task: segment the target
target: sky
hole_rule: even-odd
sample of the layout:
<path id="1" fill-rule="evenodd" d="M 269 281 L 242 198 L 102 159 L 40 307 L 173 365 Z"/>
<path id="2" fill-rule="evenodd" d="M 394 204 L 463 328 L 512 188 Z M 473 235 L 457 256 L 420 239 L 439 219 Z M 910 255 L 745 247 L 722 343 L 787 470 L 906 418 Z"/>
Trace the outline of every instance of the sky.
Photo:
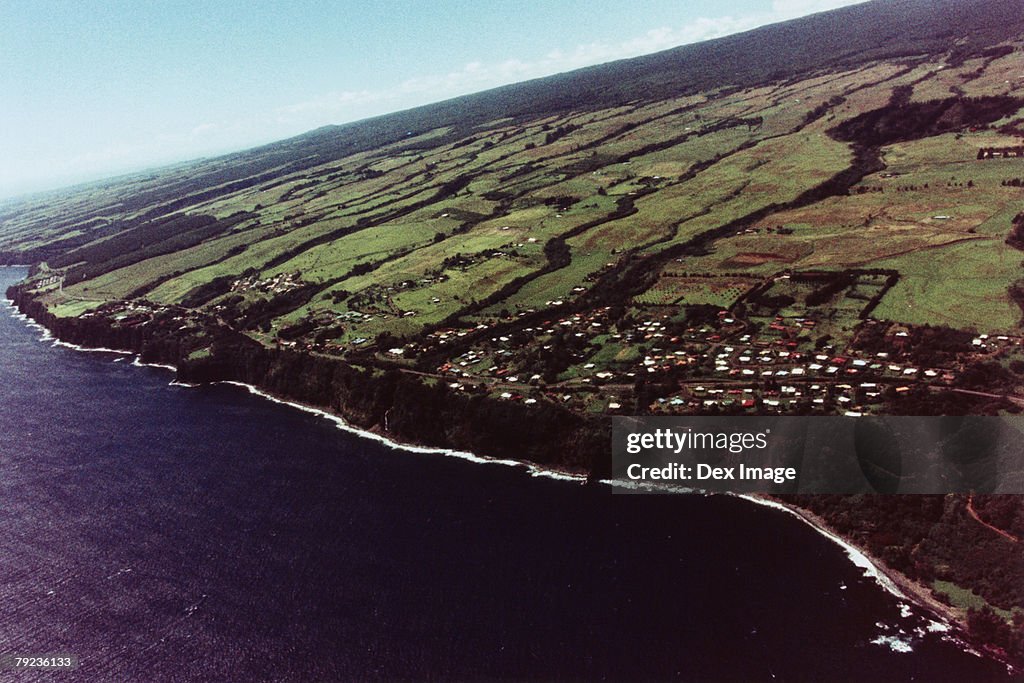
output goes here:
<path id="1" fill-rule="evenodd" d="M 242 149 L 291 136 L 325 125 L 343 123 L 541 76 L 671 48 L 857 2 L 853 0 L 399 0 L 178 1 L 0 0 L 0 199 L 164 164 Z"/>

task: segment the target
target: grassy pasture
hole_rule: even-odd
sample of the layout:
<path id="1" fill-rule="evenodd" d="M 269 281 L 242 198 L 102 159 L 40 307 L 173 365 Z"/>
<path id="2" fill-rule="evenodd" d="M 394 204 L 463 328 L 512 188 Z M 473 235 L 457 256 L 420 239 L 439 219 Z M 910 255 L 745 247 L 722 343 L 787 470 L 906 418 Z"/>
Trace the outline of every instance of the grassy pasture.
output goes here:
<path id="1" fill-rule="evenodd" d="M 219 237 L 173 255 L 151 258 L 48 296 L 67 315 L 162 281 L 148 296 L 158 302 L 179 303 L 195 286 L 254 270 L 263 278 L 297 271 L 305 282 L 332 285 L 277 321 L 278 327 L 306 316 L 350 313 L 349 306 L 370 306 L 372 318 L 346 322 L 348 338 L 388 331 L 405 335 L 452 315 L 517 278 L 535 275 L 547 264 L 542 248 L 551 238 L 567 235 L 571 261 L 561 269 L 532 278 L 516 292 L 484 311 L 537 309 L 595 286 L 595 275 L 627 254 L 652 255 L 769 206 L 788 202 L 848 168 L 852 150 L 826 134 L 837 122 L 888 103 L 895 87 L 916 81 L 914 99 L 960 87 L 972 95 L 1001 92 L 1021 78 L 1022 52 L 987 63 L 974 59 L 957 68 L 941 68 L 939 59 L 911 66 L 906 60 L 872 62 L 840 72 L 820 71 L 806 78 L 597 109 L 573 108 L 554 114 L 497 118 L 462 129 L 466 137 L 445 137 L 455 128 L 435 125 L 381 147 L 370 147 L 291 172 L 275 161 L 280 177 L 198 203 L 191 211 L 225 217 L 242 210 L 257 214 L 244 231 Z M 635 299 L 637 305 L 704 303 L 727 306 L 759 279 L 786 270 L 879 266 L 897 268 L 904 277 L 878 310 L 901 319 L 937 322 L 966 312 L 938 303 L 965 281 L 967 319 L 1002 327 L 1015 324 L 1019 313 L 1005 295 L 1021 258 L 1002 244 L 1012 218 L 1024 205 L 1020 190 L 1001 185 L 1007 179 L 1024 176 L 1024 159 L 976 161 L 977 148 L 1012 144 L 992 128 L 897 144 L 883 150 L 886 171 L 866 178 L 859 186 L 870 190 L 771 215 L 754 227 L 758 231 L 718 240 L 709 254 L 670 264 L 652 288 Z M 112 208 L 98 213 L 117 220 L 119 195 L 108 187 L 57 208 L 36 208 L 3 224 L 3 239 L 24 239 L 34 225 L 66 215 L 96 218 L 98 203 Z M 612 214 L 623 197 L 635 197 L 635 213 L 579 232 L 581 226 Z M 862 299 L 852 295 L 831 302 L 842 330 Z M 140 189 L 171 180 L 157 174 L 131 181 Z M 830 100 L 835 103 L 823 116 L 808 123 L 808 113 Z M 935 274 L 926 267 L 954 257 L 964 259 Z M 471 262 L 442 270 L 441 263 L 459 253 Z M 90 229 L 84 223 L 67 226 L 64 235 L 83 234 Z M 355 266 L 374 264 L 374 270 L 345 278 Z M 871 283 L 860 283 L 858 291 L 870 296 Z M 40 245 L 55 236 L 32 234 Z M 396 211 L 407 214 L 376 225 Z M 650 147 L 687 137 L 662 149 Z M 303 249 L 306 242 L 333 239 Z M 352 298 L 332 296 L 344 289 Z"/>
<path id="2" fill-rule="evenodd" d="M 128 294 L 140 288 L 177 273 L 182 273 L 206 267 L 215 261 L 224 258 L 233 250 L 248 247 L 269 235 L 271 231 L 259 229 L 230 235 L 167 255 L 154 257 L 102 275 L 84 282 L 65 287 L 65 294 L 70 297 L 85 297 L 112 300 L 127 298 Z"/>
<path id="3" fill-rule="evenodd" d="M 684 305 L 707 304 L 727 308 L 756 284 L 757 280 L 746 278 L 712 277 L 681 277 L 664 274 L 650 289 L 634 298 L 636 305 L 668 305 L 675 304 Z"/>
<path id="4" fill-rule="evenodd" d="M 941 247 L 931 251 L 921 251 L 875 262 L 874 266 L 898 269 L 902 279 L 885 297 L 873 315 L 878 318 L 920 324 L 943 324 L 959 328 L 973 328 L 980 332 L 1012 331 L 1020 324 L 1021 310 L 1009 299 L 1007 288 L 1021 276 L 1024 254 L 1005 245 L 1001 239 L 983 239 Z"/>

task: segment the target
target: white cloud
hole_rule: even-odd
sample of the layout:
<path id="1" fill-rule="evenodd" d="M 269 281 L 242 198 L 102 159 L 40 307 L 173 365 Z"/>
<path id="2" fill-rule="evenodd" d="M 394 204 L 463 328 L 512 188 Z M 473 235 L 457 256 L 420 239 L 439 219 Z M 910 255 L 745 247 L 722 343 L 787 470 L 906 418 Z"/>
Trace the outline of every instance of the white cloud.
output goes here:
<path id="1" fill-rule="evenodd" d="M 200 137 L 215 132 L 222 127 L 215 123 L 203 123 L 194 127 L 190 133 L 192 137 Z"/>
<path id="2" fill-rule="evenodd" d="M 772 5 L 772 13 L 779 17 L 788 18 L 810 14 L 829 10 L 856 3 L 844 0 L 773 0 Z"/>
<path id="3" fill-rule="evenodd" d="M 558 46 L 533 59 L 511 56 L 495 60 L 477 59 L 445 73 L 424 73 L 388 87 L 332 91 L 231 121 L 199 122 L 177 134 L 166 134 L 59 159 L 48 158 L 21 165 L 17 171 L 0 168 L 0 194 L 51 183 L 43 179 L 76 179 L 252 146 L 329 124 L 346 122 L 508 84 L 611 61 L 628 58 L 744 31 L 766 24 L 857 3 L 863 0 L 773 0 L 768 11 L 752 15 L 699 18 L 681 26 L 660 26 L 621 41 L 584 43 L 573 47 Z"/>
<path id="4" fill-rule="evenodd" d="M 864 0 L 773 0 L 770 11 L 746 16 L 701 17 L 679 27 L 661 26 L 619 42 L 596 42 L 578 45 L 570 49 L 556 47 L 541 57 L 531 60 L 512 57 L 497 61 L 476 60 L 448 73 L 419 75 L 394 86 L 377 90 L 343 91 L 325 94 L 279 108 L 274 115 L 279 123 L 301 125 L 312 128 L 329 123 L 338 123 L 526 80 L 598 64 L 642 55 L 749 30 L 762 25 L 857 3 Z"/>

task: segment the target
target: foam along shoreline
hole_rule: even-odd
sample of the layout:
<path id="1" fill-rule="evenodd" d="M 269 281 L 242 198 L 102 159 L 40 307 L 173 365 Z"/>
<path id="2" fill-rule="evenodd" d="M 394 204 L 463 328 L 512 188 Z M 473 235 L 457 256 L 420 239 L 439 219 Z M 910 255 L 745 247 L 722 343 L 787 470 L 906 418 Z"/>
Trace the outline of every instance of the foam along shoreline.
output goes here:
<path id="1" fill-rule="evenodd" d="M 501 465 L 526 469 L 530 476 L 582 483 L 588 479 L 585 475 L 541 467 L 533 463 L 508 459 L 482 457 L 466 451 L 413 445 L 392 439 L 378 433 L 357 428 L 338 416 L 323 409 L 280 398 L 253 385 L 235 381 L 226 380 L 210 384 L 225 384 L 245 388 L 251 393 L 267 400 L 313 414 L 331 421 L 340 429 L 358 436 L 376 441 L 393 449 L 422 454 L 431 454 L 455 457 L 479 464 Z M 14 317 L 24 322 L 30 327 L 43 332 L 38 341 L 50 341 L 52 346 L 58 346 L 85 353 L 110 353 L 134 357 L 130 364 L 135 367 L 152 367 L 177 372 L 177 367 L 167 364 L 142 362 L 140 356 L 132 351 L 102 347 L 87 347 L 56 340 L 48 329 L 15 309 Z M 195 388 L 202 385 L 193 384 L 172 380 L 169 385 L 187 388 Z M 7 305 L 13 309 L 13 303 L 7 299 Z"/>
<path id="2" fill-rule="evenodd" d="M 479 464 L 501 465 L 526 469 L 530 476 L 582 483 L 588 479 L 585 475 L 560 470 L 543 468 L 533 463 L 508 459 L 482 457 L 466 451 L 413 445 L 392 439 L 378 433 L 357 428 L 338 416 L 323 409 L 280 398 L 253 385 L 235 381 L 227 380 L 210 384 L 226 384 L 245 388 L 251 393 L 265 399 L 316 415 L 331 421 L 341 430 L 382 443 L 392 449 L 422 454 L 431 454 L 455 457 Z M 58 346 L 81 352 L 110 353 L 135 357 L 130 364 L 136 367 L 152 367 L 177 372 L 177 368 L 171 364 L 144 363 L 136 352 L 102 347 L 87 347 L 57 340 L 48 329 L 17 309 L 11 299 L 5 299 L 6 306 L 13 311 L 12 316 L 42 333 L 39 340 L 52 342 L 51 346 Z M 174 380 L 169 385 L 189 388 L 201 386 Z"/>
<path id="3" fill-rule="evenodd" d="M 860 568 L 880 586 L 899 600 L 906 601 L 900 606 L 906 617 L 909 609 L 905 602 L 911 602 L 940 619 L 929 623 L 927 631 L 949 633 L 954 625 L 964 626 L 953 611 L 927 594 L 925 587 L 913 585 L 909 579 L 898 580 L 893 578 L 895 572 L 869 557 L 862 551 L 830 529 L 825 522 L 810 513 L 766 497 L 743 494 L 728 494 L 755 504 L 780 510 L 796 517 L 825 537 L 842 548 L 851 562 Z M 545 468 L 532 463 L 514 460 L 482 457 L 469 452 L 403 443 L 378 433 L 357 428 L 338 416 L 323 409 L 280 398 L 255 386 L 241 382 L 226 380 L 214 384 L 226 384 L 244 388 L 251 393 L 267 400 L 313 414 L 331 421 L 340 429 L 364 438 L 372 439 L 393 449 L 422 454 L 433 454 L 459 458 L 478 464 L 500 465 L 526 469 L 530 476 L 583 483 L 588 479 L 585 475 Z M 48 329 L 17 310 L 12 301 L 6 300 L 7 306 L 14 310 L 14 317 L 43 333 L 39 341 L 56 341 L 52 346 L 60 346 L 82 352 L 107 352 L 135 356 L 131 365 L 138 367 L 153 367 L 176 372 L 177 368 L 171 365 L 143 363 L 135 352 L 121 350 L 84 347 L 55 340 Z M 983 656 L 962 639 L 954 638 L 958 645 L 966 651 L 977 656 Z M 891 638 L 887 636 L 875 644 L 891 644 L 898 652 L 903 641 L 888 643 Z M 168 384 L 185 388 L 202 386 L 173 380 Z M 611 486 L 623 486 L 623 482 L 602 479 L 599 483 Z M 700 493 L 698 490 L 680 488 L 679 492 Z"/>
<path id="4" fill-rule="evenodd" d="M 780 510 L 796 517 L 823 536 L 840 546 L 853 564 L 863 569 L 865 576 L 869 577 L 898 600 L 902 619 L 914 616 L 910 607 L 912 603 L 932 616 L 924 626 L 914 629 L 911 634 L 900 629 L 898 633 L 885 633 L 890 627 L 880 623 L 883 633 L 870 642 L 889 647 L 896 652 L 910 652 L 915 639 L 927 633 L 942 633 L 944 638 L 956 643 L 963 651 L 978 657 L 986 656 L 965 639 L 966 623 L 963 616 L 953 608 L 935 599 L 928 588 L 897 572 L 840 536 L 821 518 L 810 512 L 761 495 L 741 494 L 727 494 L 743 499 L 755 504 Z M 1009 664 L 996 657 L 1009 671 L 1013 671 Z"/>
<path id="5" fill-rule="evenodd" d="M 40 332 L 39 341 L 50 342 L 52 347 L 62 347 L 86 353 L 109 353 L 127 356 L 138 355 L 131 351 L 104 347 L 87 347 L 63 341 L 55 338 L 48 328 L 40 324 L 22 312 L 18 311 L 12 300 L 4 298 L 4 303 L 12 312 L 12 317 L 17 320 L 25 322 L 27 326 Z"/>
<path id="6" fill-rule="evenodd" d="M 795 517 L 841 548 L 851 563 L 863 570 L 863 575 L 872 579 L 883 589 L 898 599 L 902 619 L 914 616 L 909 604 L 914 604 L 934 617 L 923 628 L 915 629 L 916 635 L 920 636 L 926 633 L 950 633 L 955 626 L 963 628 L 962 622 L 953 611 L 930 596 L 926 587 L 916 584 L 907 577 L 895 578 L 897 573 L 871 557 L 835 532 L 820 518 L 806 511 L 761 495 L 730 493 L 722 494 L 675 486 L 662 486 L 650 483 L 623 482 L 615 480 L 601 480 L 600 483 L 615 487 L 641 491 L 680 493 L 693 493 L 707 495 L 728 495 L 757 505 L 782 511 Z M 882 634 L 871 643 L 885 645 L 897 652 L 908 652 L 913 649 L 907 639 L 913 636 L 905 633 L 901 635 Z M 951 636 L 963 650 L 978 656 L 984 656 L 962 639 Z"/>
<path id="7" fill-rule="evenodd" d="M 936 618 L 928 623 L 926 630 L 933 633 L 950 633 L 954 625 L 963 626 L 951 610 L 927 595 L 927 588 L 915 585 L 910 579 L 893 579 L 895 573 L 881 562 L 874 559 L 830 529 L 825 522 L 812 514 L 766 497 L 742 494 L 726 494 L 755 504 L 780 510 L 796 517 L 843 550 L 852 564 L 862 569 L 865 576 L 872 578 L 878 585 L 900 601 L 901 615 L 905 618 L 912 616 L 908 603 L 913 603 Z M 584 475 L 543 468 L 535 464 L 521 461 L 482 457 L 466 451 L 414 445 L 397 441 L 380 434 L 352 426 L 339 416 L 322 409 L 283 399 L 250 384 L 227 380 L 214 384 L 226 384 L 244 388 L 254 395 L 316 415 L 334 422 L 338 428 L 361 437 L 374 440 L 393 449 L 423 454 L 434 454 L 460 458 L 476 463 L 525 468 L 531 476 L 583 483 L 588 478 Z M 896 636 L 880 636 L 876 644 L 888 645 L 896 651 L 909 651 L 910 645 Z M 649 487 L 635 486 L 614 480 L 599 480 L 600 484 L 643 490 Z M 960 638 L 955 638 L 957 644 L 966 651 L 977 656 L 984 656 Z M 699 493 L 714 495 L 695 489 L 672 486 L 672 493 Z M 193 387 L 200 385 L 171 382 L 180 386 Z M 150 365 L 174 370 L 171 365 Z M 649 488 L 663 490 L 655 485 Z"/>
<path id="8" fill-rule="evenodd" d="M 43 342 L 50 341 L 50 342 L 57 341 L 53 336 L 49 329 L 32 319 L 26 314 L 19 311 L 11 299 L 4 299 L 5 306 L 11 310 L 11 314 L 14 319 L 24 322 L 28 328 L 41 332 L 41 335 L 38 340 Z"/>
<path id="9" fill-rule="evenodd" d="M 224 384 L 244 388 L 253 394 L 276 403 L 283 404 L 318 416 L 333 422 L 339 429 L 383 444 L 394 450 L 401 450 L 414 453 L 441 455 L 463 459 L 479 464 L 500 465 L 526 469 L 531 476 L 583 483 L 588 479 L 585 475 L 544 468 L 532 463 L 517 460 L 482 457 L 469 452 L 435 447 L 421 446 L 401 442 L 371 431 L 361 429 L 350 424 L 340 417 L 325 410 L 280 398 L 255 386 L 237 381 L 225 380 L 213 384 Z M 177 384 L 188 387 L 197 385 Z"/>
<path id="10" fill-rule="evenodd" d="M 531 475 L 578 482 L 586 481 L 585 475 L 541 468 L 535 464 L 513 460 L 481 457 L 466 451 L 420 446 L 399 442 L 380 434 L 355 427 L 340 417 L 323 409 L 280 398 L 255 386 L 237 381 L 226 380 L 218 383 L 241 387 L 262 398 L 320 416 L 333 422 L 340 429 L 384 444 L 393 449 L 423 454 L 435 454 L 456 457 L 480 464 L 490 464 L 526 468 Z M 855 565 L 864 569 L 866 575 L 870 576 L 883 588 L 901 600 L 910 600 L 891 577 L 860 550 L 826 527 L 822 521 L 813 519 L 805 512 L 771 499 L 759 496 L 739 494 L 735 496 L 752 503 L 784 511 L 796 517 L 842 548 Z M 43 332 L 42 341 L 56 341 L 54 346 L 58 345 L 78 351 L 89 352 L 102 351 L 135 356 L 132 365 L 138 367 L 155 367 L 177 372 L 177 368 L 171 365 L 142 363 L 137 353 L 123 350 L 89 348 L 54 340 L 49 330 L 16 309 L 12 300 L 6 299 L 6 305 L 14 311 L 14 317 Z M 188 388 L 200 386 L 173 380 L 170 385 Z M 600 480 L 602 484 L 613 486 L 629 486 L 614 480 Z M 692 489 L 679 489 L 683 492 L 699 492 Z M 933 612 L 937 611 L 927 605 L 922 605 Z M 948 616 L 940 614 L 944 621 L 948 621 Z M 636 486 L 640 490 L 646 487 Z"/>
<path id="11" fill-rule="evenodd" d="M 85 347 L 55 339 L 51 345 L 55 347 L 63 347 L 82 352 L 93 353 L 106 353 L 117 354 L 127 356 L 136 355 L 134 352 L 118 349 L 103 347 Z"/>
<path id="12" fill-rule="evenodd" d="M 130 365 L 137 367 L 152 367 L 166 369 L 172 371 L 177 372 L 177 368 L 175 366 L 167 364 L 151 363 L 145 363 L 141 361 L 141 357 L 135 354 L 135 357 Z"/>
<path id="13" fill-rule="evenodd" d="M 911 599 L 889 575 L 886 571 L 881 568 L 862 551 L 826 527 L 823 523 L 808 516 L 802 511 L 775 500 L 762 496 L 746 494 L 728 494 L 751 502 L 755 504 L 783 511 L 793 515 L 842 548 L 852 563 L 864 570 L 864 575 L 870 577 L 883 588 L 897 598 L 905 601 Z"/>

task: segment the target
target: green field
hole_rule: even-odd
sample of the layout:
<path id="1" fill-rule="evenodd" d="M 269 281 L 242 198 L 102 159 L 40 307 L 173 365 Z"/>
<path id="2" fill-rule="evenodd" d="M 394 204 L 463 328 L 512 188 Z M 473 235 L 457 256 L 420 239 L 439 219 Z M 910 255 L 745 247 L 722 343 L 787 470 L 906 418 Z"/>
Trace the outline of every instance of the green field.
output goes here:
<path id="1" fill-rule="evenodd" d="M 4 220 L 0 243 L 34 250 L 67 238 L 86 247 L 56 258 L 54 271 L 68 276 L 63 292 L 49 290 L 44 299 L 60 315 L 77 315 L 105 302 L 137 296 L 168 306 L 199 298 L 203 305 L 280 305 L 279 291 L 249 291 L 238 301 L 224 295 L 239 283 L 291 276 L 304 293 L 275 314 L 274 331 L 305 319 L 330 320 L 346 315 L 344 340 L 390 332 L 407 338 L 446 320 L 474 324 L 496 316 L 567 305 L 585 294 L 640 307 L 730 306 L 759 281 L 786 272 L 872 267 L 898 271 L 901 279 L 873 312 L 876 317 L 914 324 L 947 324 L 987 331 L 1014 331 L 1022 315 L 1007 290 L 1019 277 L 1021 255 L 1003 242 L 1024 199 L 1007 181 L 1024 176 L 1024 158 L 977 160 L 978 148 L 1014 144 L 1015 138 L 992 127 L 973 127 L 890 143 L 878 151 L 884 168 L 853 182 L 848 191 L 806 200 L 818 187 L 850 169 L 855 148 L 832 135 L 833 127 L 889 102 L 900 87 L 915 101 L 947 92 L 954 82 L 973 95 L 991 95 L 1024 60 L 1020 52 L 943 70 L 936 61 L 913 64 L 881 60 L 786 81 L 557 113 L 492 117 L 465 129 L 449 123 L 325 156 L 295 172 L 271 146 L 245 158 L 260 178 L 236 190 L 221 177 L 225 165 L 182 166 L 213 185 L 186 184 L 179 169 L 126 179 L 117 193 L 110 186 L 81 190 L 61 201 L 29 204 Z M 225 228 L 174 235 L 148 223 L 163 207 L 168 218 L 223 221 Z M 124 192 L 160 192 L 176 183 L 190 189 L 156 204 L 119 202 Z M 617 277 L 636 278 L 647 269 L 645 288 L 623 299 Z M 553 267 L 545 246 L 564 239 L 564 255 Z M 704 235 L 734 225 L 733 232 L 708 241 Z M 145 230 L 158 236 L 132 241 L 132 232 Z M 209 198 L 197 190 L 204 187 L 224 188 Z M 999 125 L 1015 122 L 1018 112 L 1008 112 Z M 43 227 L 60 218 L 61 233 Z"/>

